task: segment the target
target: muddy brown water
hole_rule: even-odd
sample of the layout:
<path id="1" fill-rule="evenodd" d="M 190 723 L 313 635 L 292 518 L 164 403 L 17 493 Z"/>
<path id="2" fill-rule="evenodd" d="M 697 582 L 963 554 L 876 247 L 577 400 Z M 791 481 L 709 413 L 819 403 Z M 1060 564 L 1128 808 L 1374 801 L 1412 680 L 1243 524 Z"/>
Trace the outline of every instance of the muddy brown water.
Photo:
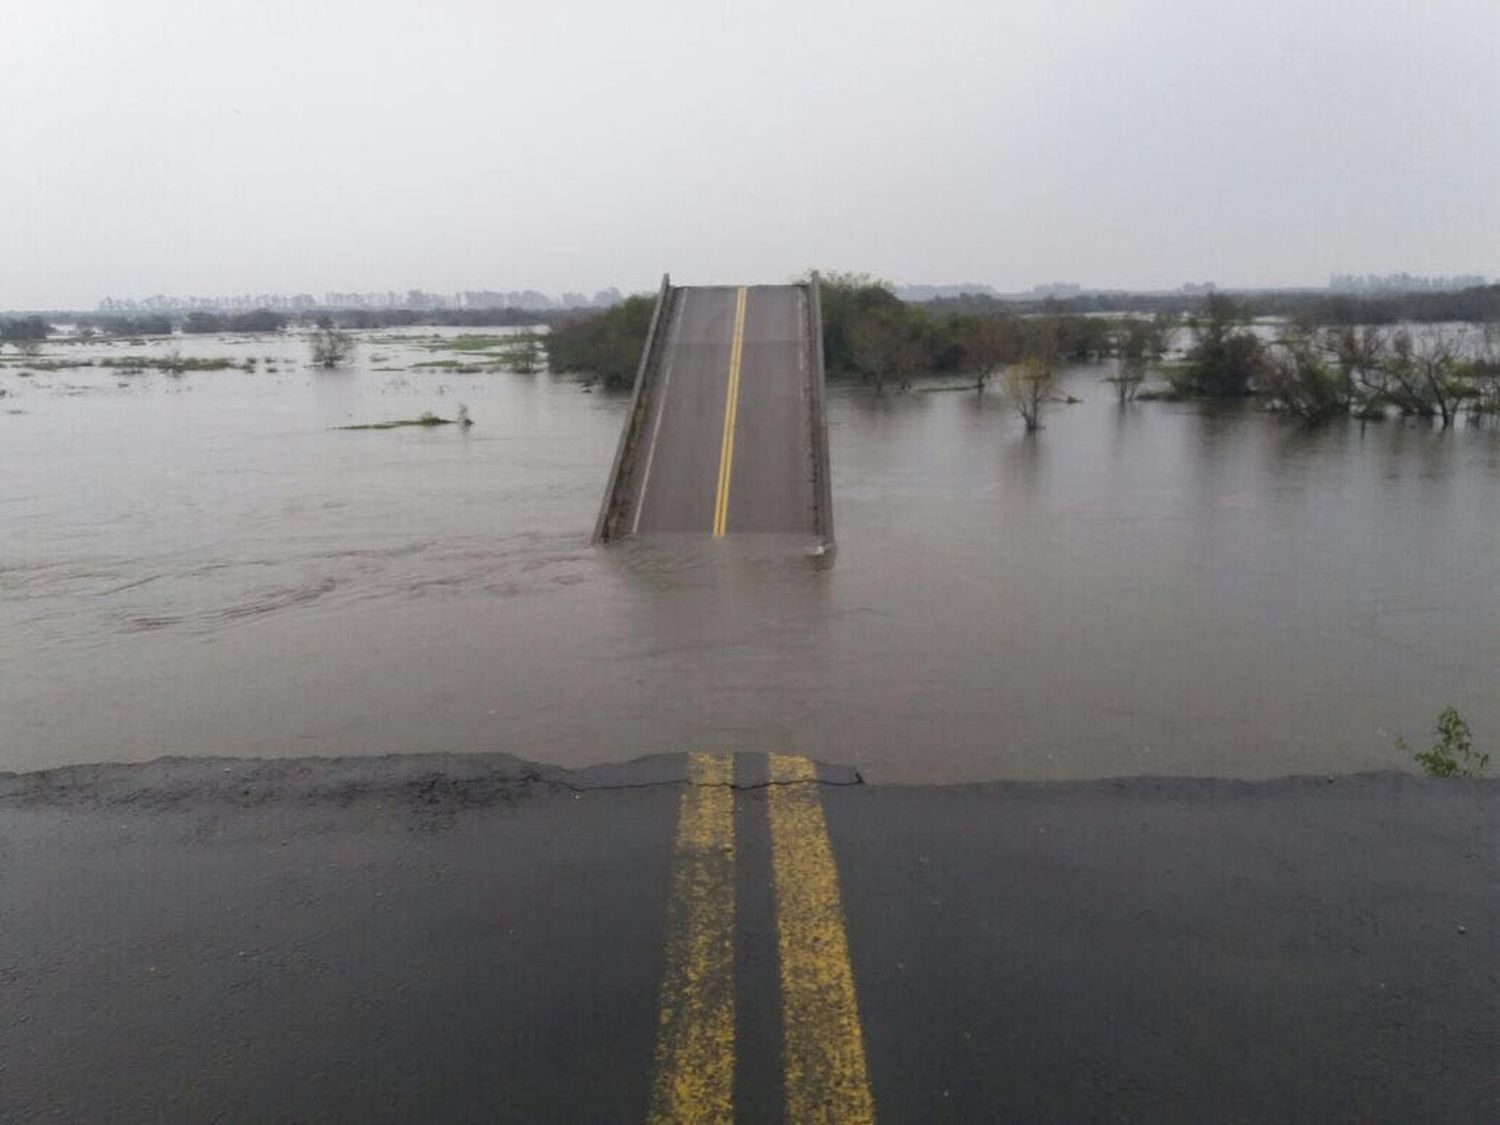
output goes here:
<path id="1" fill-rule="evenodd" d="M 681 749 L 786 749 L 859 766 L 872 780 L 913 781 L 1182 774 L 1257 777 L 1409 766 L 1394 739 L 1422 744 L 1440 707 L 1457 704 L 1482 746 L 1500 743 L 1500 431 L 1467 425 L 1445 434 L 1415 423 L 1337 425 L 1314 433 L 1249 410 L 1151 402 L 1118 409 L 1096 366 L 1070 371 L 1066 386 L 1084 402 L 1050 409 L 1043 433 L 1028 439 L 999 398 L 954 391 L 876 397 L 835 386 L 829 398 L 837 554 L 818 560 L 796 539 L 671 536 L 597 549 L 588 542 L 626 403 L 557 377 L 413 367 L 454 356 L 403 330 L 367 336 L 351 371 L 313 373 L 297 338 L 178 340 L 183 354 L 274 357 L 277 370 L 126 374 L 96 367 L 22 374 L 10 352 L 0 380 L 0 770 L 178 754 L 281 756 L 496 750 L 567 766 Z M 476 425 L 350 433 L 334 426 L 455 411 L 466 403 Z M 162 346 L 49 345 L 43 357 L 160 354 Z"/>

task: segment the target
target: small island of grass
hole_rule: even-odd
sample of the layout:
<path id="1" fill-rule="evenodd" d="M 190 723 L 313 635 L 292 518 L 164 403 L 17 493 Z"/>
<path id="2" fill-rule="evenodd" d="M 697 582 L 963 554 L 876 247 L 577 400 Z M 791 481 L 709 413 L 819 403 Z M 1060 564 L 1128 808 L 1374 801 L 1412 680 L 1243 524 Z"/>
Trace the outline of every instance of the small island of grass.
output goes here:
<path id="1" fill-rule="evenodd" d="M 380 422 L 348 425 L 333 428 L 338 430 L 353 431 L 384 430 L 406 427 L 432 427 L 455 424 L 466 429 L 474 424 L 468 415 L 467 407 L 460 406 L 457 417 L 452 419 L 444 418 L 426 411 L 419 418 L 394 420 Z"/>

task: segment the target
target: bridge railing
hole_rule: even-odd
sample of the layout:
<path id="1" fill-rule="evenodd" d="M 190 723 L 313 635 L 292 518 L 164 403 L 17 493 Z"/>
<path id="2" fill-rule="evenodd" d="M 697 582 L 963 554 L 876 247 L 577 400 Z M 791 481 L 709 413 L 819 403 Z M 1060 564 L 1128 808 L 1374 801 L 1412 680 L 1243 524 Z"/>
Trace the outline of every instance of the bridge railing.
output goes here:
<path id="1" fill-rule="evenodd" d="M 830 469 L 825 401 L 825 369 L 820 277 L 815 270 L 811 275 L 809 286 L 809 336 L 812 353 L 810 360 L 810 407 L 815 478 L 815 530 L 825 548 L 832 548 L 834 540 Z"/>
<path id="2" fill-rule="evenodd" d="M 627 415 L 627 423 L 623 427 L 593 535 L 594 542 L 604 542 L 613 537 L 617 520 L 624 514 L 621 510 L 623 499 L 622 485 L 629 468 L 629 460 L 639 436 L 649 398 L 645 391 L 648 380 L 654 376 L 662 331 L 671 294 L 670 275 L 664 273 L 637 371 Z"/>

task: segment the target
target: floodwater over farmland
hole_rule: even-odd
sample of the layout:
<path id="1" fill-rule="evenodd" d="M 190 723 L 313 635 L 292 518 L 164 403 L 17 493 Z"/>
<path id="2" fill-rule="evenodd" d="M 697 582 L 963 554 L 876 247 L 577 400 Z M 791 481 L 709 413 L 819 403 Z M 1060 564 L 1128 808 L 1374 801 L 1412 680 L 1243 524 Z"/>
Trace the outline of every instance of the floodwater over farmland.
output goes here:
<path id="1" fill-rule="evenodd" d="M 414 365 L 466 358 L 427 338 L 460 333 L 422 328 L 366 334 L 350 370 L 314 373 L 298 337 L 177 339 L 182 356 L 258 357 L 254 370 L 134 373 L 96 366 L 46 370 L 46 360 L 162 354 L 170 345 L 51 345 L 28 367 L 8 351 L 0 382 L 0 771 L 180 754 L 255 756 L 497 750 L 568 766 L 678 749 L 786 749 L 859 766 L 874 780 L 964 780 L 1146 774 L 1276 775 L 1409 766 L 1395 736 L 1422 746 L 1438 710 L 1455 703 L 1483 749 L 1500 743 L 1500 431 L 1462 424 L 1448 434 L 1414 423 L 1340 424 L 1314 433 L 1256 411 L 1153 402 L 1117 407 L 1098 367 L 1070 371 L 1065 384 L 1083 403 L 1052 408 L 1034 439 L 997 397 L 956 391 L 888 396 L 834 386 L 828 400 L 837 553 L 817 561 L 797 541 L 672 536 L 596 549 L 588 541 L 627 402 L 552 376 Z M 347 432 L 337 426 L 455 412 L 464 403 L 476 425 Z"/>

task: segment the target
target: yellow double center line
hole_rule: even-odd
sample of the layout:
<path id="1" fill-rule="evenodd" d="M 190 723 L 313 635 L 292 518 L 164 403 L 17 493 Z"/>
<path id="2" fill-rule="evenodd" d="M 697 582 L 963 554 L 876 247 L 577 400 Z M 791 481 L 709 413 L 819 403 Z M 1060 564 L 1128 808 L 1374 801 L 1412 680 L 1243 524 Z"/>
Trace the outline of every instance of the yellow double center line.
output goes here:
<path id="1" fill-rule="evenodd" d="M 732 759 L 695 753 L 688 756 L 689 780 L 681 795 L 668 910 L 666 962 L 658 1026 L 650 1123 L 732 1122 L 735 1011 L 733 982 L 734 858 Z"/>
<path id="2" fill-rule="evenodd" d="M 786 1121 L 794 1123 L 822 1122 L 831 1125 L 869 1125 L 874 1115 L 838 880 L 813 764 L 807 758 L 771 754 L 769 802 L 780 972 Z M 734 872 L 732 758 L 693 753 L 688 759 L 689 781 L 681 797 L 669 908 L 666 975 L 663 983 L 649 1121 L 653 1123 L 706 1122 L 733 1124 L 735 1014 L 733 984 Z"/>
<path id="3" fill-rule="evenodd" d="M 870 1123 L 874 1116 L 836 868 L 820 799 L 814 765 L 807 758 L 771 754 L 769 797 L 780 969 L 787 1122 Z"/>
<path id="4" fill-rule="evenodd" d="M 718 475 L 712 533 L 716 537 L 725 535 L 731 481 L 735 427 L 739 394 L 740 374 L 747 300 L 747 289 L 741 286 L 737 292 L 735 320 L 731 338 L 729 371 L 721 449 L 721 457 Z"/>

